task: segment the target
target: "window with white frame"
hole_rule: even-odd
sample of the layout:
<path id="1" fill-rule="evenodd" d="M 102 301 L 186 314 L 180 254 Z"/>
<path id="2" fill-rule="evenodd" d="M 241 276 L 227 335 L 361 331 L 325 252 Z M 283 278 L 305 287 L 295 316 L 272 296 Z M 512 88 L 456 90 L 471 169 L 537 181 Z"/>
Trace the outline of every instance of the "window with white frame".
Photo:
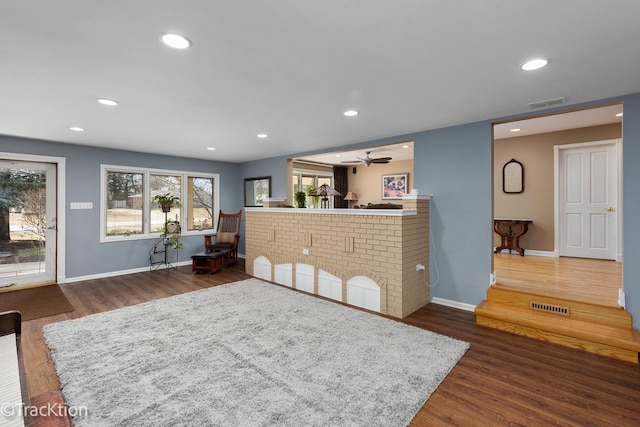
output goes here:
<path id="1" fill-rule="evenodd" d="M 101 242 L 157 237 L 164 229 L 165 215 L 157 204 L 151 201 L 155 196 L 168 193 L 179 197 L 181 206 L 172 208 L 165 218 L 179 221 L 183 234 L 196 234 L 214 229 L 218 210 L 219 174 L 209 174 L 105 165 L 101 165 Z"/>
<path id="2" fill-rule="evenodd" d="M 295 192 L 302 191 L 307 194 L 306 201 L 306 207 L 317 207 L 319 202 L 318 197 L 308 196 L 309 192 L 324 184 L 326 184 L 333 188 L 333 172 L 324 172 L 309 170 L 295 169 L 292 176 L 293 186 L 293 194 L 291 200 L 295 200 Z M 330 207 L 333 207 L 333 197 L 329 197 Z"/>

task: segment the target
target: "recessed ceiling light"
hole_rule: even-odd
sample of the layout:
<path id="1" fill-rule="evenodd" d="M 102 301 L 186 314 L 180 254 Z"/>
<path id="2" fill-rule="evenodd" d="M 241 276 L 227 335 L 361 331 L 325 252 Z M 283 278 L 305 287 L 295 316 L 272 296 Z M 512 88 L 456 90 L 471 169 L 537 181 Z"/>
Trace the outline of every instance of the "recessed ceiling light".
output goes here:
<path id="1" fill-rule="evenodd" d="M 82 132 L 86 129 L 76 126 L 73 126 L 69 127 L 69 131 L 70 130 L 77 132 Z"/>
<path id="2" fill-rule="evenodd" d="M 214 147 L 207 147 L 206 149 L 211 151 L 215 151 L 217 149 Z"/>
<path id="3" fill-rule="evenodd" d="M 97 101 L 101 104 L 108 106 L 117 106 L 119 103 L 116 101 L 110 99 L 104 98 L 98 98 Z"/>
<path id="4" fill-rule="evenodd" d="M 355 110 L 348 110 L 343 113 L 343 114 L 348 117 L 358 116 L 359 112 Z"/>
<path id="5" fill-rule="evenodd" d="M 268 134 L 264 133 L 261 133 L 256 135 L 258 136 L 256 137 L 260 138 L 265 139 L 263 138 L 268 138 Z"/>
<path id="6" fill-rule="evenodd" d="M 619 113 L 618 114 L 617 112 L 616 117 L 622 117 L 623 115 L 623 113 L 621 112 Z"/>
<path id="7" fill-rule="evenodd" d="M 539 69 L 547 65 L 548 64 L 548 60 L 544 59 L 534 59 L 524 63 L 521 67 L 521 69 L 525 71 L 531 71 Z"/>
<path id="8" fill-rule="evenodd" d="M 342 156 L 340 154 L 336 154 L 335 156 L 336 158 L 340 158 Z"/>
<path id="9" fill-rule="evenodd" d="M 181 35 L 173 33 L 168 33 L 163 35 L 161 39 L 168 46 L 177 49 L 184 49 L 188 48 L 192 45 L 191 41 L 187 38 Z"/>
<path id="10" fill-rule="evenodd" d="M 401 147 L 406 149 L 411 147 L 408 145 L 404 145 Z"/>
<path id="11" fill-rule="evenodd" d="M 522 130 L 519 128 L 514 128 L 509 130 L 511 131 L 509 132 L 518 132 Z"/>

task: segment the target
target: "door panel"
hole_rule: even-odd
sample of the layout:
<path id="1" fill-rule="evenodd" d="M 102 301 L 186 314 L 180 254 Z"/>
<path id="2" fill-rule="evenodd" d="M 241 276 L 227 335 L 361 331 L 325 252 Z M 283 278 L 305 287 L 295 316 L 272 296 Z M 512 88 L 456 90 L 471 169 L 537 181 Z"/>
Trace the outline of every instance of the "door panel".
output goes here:
<path id="1" fill-rule="evenodd" d="M 607 236 L 608 232 L 607 228 L 607 216 L 600 214 L 591 214 L 591 248 L 593 249 L 606 250 L 607 246 Z"/>
<path id="2" fill-rule="evenodd" d="M 578 214 L 574 214 L 568 213 L 566 219 L 567 240 L 566 244 L 571 247 L 580 247 L 583 245 L 582 240 L 582 215 Z"/>

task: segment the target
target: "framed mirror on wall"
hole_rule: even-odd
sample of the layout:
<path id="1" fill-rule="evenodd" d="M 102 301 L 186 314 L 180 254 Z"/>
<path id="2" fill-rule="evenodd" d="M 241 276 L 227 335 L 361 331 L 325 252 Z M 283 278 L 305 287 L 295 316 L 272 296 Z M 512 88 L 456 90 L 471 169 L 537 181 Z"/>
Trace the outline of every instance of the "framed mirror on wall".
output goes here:
<path id="1" fill-rule="evenodd" d="M 264 199 L 271 197 L 271 176 L 264 176 L 266 177 L 244 178 L 244 207 L 262 207 Z"/>
<path id="2" fill-rule="evenodd" d="M 502 173 L 503 183 L 503 193 L 522 193 L 524 190 L 524 172 L 522 163 L 514 159 L 512 159 L 504 165 Z"/>

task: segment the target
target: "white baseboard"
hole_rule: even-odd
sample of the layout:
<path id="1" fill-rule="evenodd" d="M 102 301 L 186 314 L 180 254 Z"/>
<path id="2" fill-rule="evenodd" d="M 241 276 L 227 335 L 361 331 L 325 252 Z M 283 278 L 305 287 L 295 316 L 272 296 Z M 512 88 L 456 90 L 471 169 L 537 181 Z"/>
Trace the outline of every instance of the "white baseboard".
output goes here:
<path id="1" fill-rule="evenodd" d="M 68 278 L 67 276 L 63 281 L 58 278 L 57 283 L 61 284 L 66 283 L 71 283 L 89 280 L 112 277 L 123 275 L 131 274 L 150 271 L 150 267 L 141 267 L 132 269 L 108 272 L 91 275 L 81 276 Z M 177 266 L 191 265 L 191 260 L 187 260 L 174 263 L 171 264 Z M 239 258 L 245 259 L 245 254 L 238 254 Z M 166 266 L 161 266 L 157 269 L 166 269 Z"/>
<path id="2" fill-rule="evenodd" d="M 525 250 L 525 256 L 527 255 L 545 257 L 559 257 L 559 255 L 554 251 L 549 251 L 529 250 Z"/>
<path id="3" fill-rule="evenodd" d="M 431 298 L 431 303 L 450 307 L 467 311 L 474 312 L 476 306 L 471 304 L 464 303 L 435 297 Z"/>
<path id="4" fill-rule="evenodd" d="M 131 274 L 150 271 L 150 267 L 148 265 L 147 267 L 143 267 L 132 269 L 116 271 L 101 273 L 92 275 L 72 277 L 71 278 L 67 277 L 64 282 L 57 282 L 60 283 L 71 283 L 89 280 L 112 277 L 123 275 Z M 177 263 L 171 264 L 176 266 L 191 265 L 190 259 L 185 261 L 181 261 Z M 159 266 L 159 270 L 168 268 L 165 266 Z"/>
<path id="5" fill-rule="evenodd" d="M 537 256 L 544 257 L 559 257 L 558 253 L 554 251 L 545 251 L 533 250 L 525 249 L 525 255 Z M 510 250 L 504 249 L 499 253 L 504 254 L 509 254 Z M 512 252 L 510 253 L 517 256 L 517 252 Z"/>

